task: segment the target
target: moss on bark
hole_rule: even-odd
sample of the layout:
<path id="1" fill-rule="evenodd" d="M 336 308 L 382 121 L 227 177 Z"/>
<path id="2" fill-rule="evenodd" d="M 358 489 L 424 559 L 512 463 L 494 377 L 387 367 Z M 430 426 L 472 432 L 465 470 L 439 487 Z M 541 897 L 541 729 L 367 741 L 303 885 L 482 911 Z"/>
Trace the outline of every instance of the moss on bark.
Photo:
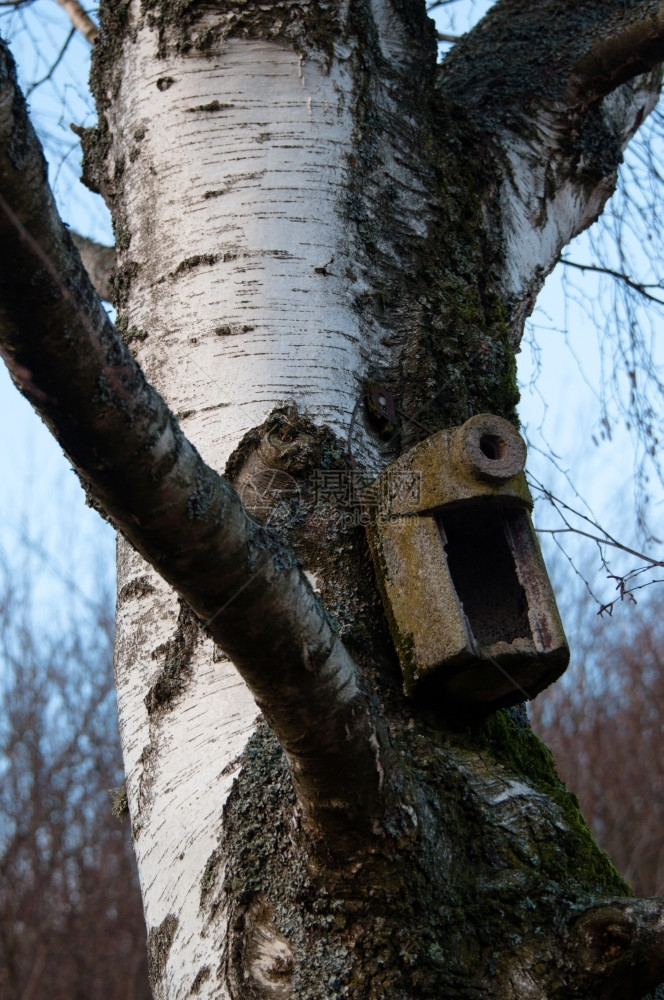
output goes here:
<path id="1" fill-rule="evenodd" d="M 231 930 L 220 973 L 232 983 L 244 983 L 250 997 L 270 996 L 252 976 L 247 936 L 266 934 L 266 920 L 288 949 L 288 994 L 304 1000 L 373 997 L 395 1000 L 410 997 L 514 997 L 513 979 L 531 974 L 549 1000 L 567 998 L 573 985 L 560 972 L 562 928 L 580 913 L 595 894 L 624 895 L 627 887 L 592 843 L 580 818 L 571 825 L 556 804 L 543 802 L 539 791 L 551 783 L 561 787 L 549 758 L 538 748 L 535 736 L 501 712 L 501 723 L 465 744 L 432 727 L 394 724 L 392 731 L 404 776 L 418 783 L 415 809 L 406 806 L 381 845 L 374 843 L 351 857 L 339 858 L 306 837 L 301 827 L 285 759 L 267 727 L 260 727 L 242 756 L 240 772 L 224 812 L 224 833 L 210 861 L 215 868 L 224 865 L 224 880 L 205 896 L 205 907 L 228 911 Z M 514 757 L 518 745 L 519 771 L 501 763 L 500 757 Z M 508 793 L 515 790 L 522 800 L 516 810 Z M 257 926 L 256 912 L 263 914 L 264 924 Z"/>

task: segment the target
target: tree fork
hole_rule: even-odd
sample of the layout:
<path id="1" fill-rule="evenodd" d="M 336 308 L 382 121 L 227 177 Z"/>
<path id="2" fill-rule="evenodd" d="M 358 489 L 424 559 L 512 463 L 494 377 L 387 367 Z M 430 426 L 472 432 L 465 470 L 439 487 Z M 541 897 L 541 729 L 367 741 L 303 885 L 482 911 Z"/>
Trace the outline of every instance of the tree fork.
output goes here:
<path id="1" fill-rule="evenodd" d="M 384 807 L 385 742 L 380 721 L 373 718 L 353 662 L 317 600 L 296 559 L 280 537 L 248 517 L 231 486 L 202 461 L 160 396 L 149 386 L 106 315 L 57 212 L 46 184 L 46 166 L 16 83 L 12 58 L 3 42 L 0 72 L 2 117 L 0 121 L 1 237 L 9 258 L 2 275 L 2 355 L 19 390 L 30 400 L 61 444 L 85 484 L 116 526 L 188 602 L 208 631 L 242 671 L 260 707 L 288 755 L 304 811 L 326 830 L 367 835 L 379 830 Z M 30 277 L 39 274 L 37 291 Z"/>

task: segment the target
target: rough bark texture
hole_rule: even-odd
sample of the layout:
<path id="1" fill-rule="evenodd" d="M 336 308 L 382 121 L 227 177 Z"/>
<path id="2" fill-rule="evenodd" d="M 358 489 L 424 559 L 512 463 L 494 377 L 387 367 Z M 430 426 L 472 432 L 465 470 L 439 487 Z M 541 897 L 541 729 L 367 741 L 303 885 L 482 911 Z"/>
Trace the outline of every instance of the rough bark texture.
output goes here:
<path id="1" fill-rule="evenodd" d="M 662 902 L 636 899 L 592 841 L 577 807 L 519 709 L 454 720 L 445 706 L 407 700 L 374 581 L 355 491 L 411 442 L 483 411 L 515 419 L 514 350 L 535 295 L 566 241 L 597 217 L 612 189 L 622 149 L 657 97 L 662 18 L 659 3 L 500 2 L 438 69 L 433 28 L 419 2 L 201 3 L 104 3 L 94 74 L 100 127 L 83 135 L 87 182 L 102 192 L 113 212 L 118 260 L 114 282 L 121 345 L 113 336 L 50 209 L 21 199 L 43 183 L 43 167 L 26 176 L 25 127 L 3 138 L 4 240 L 31 233 L 18 272 L 2 285 L 2 333 L 14 377 L 57 432 L 98 499 L 123 529 L 119 558 L 117 679 L 130 811 L 148 921 L 150 973 L 156 997 L 311 998 L 634 998 L 664 979 Z M 199 448 L 207 468 L 131 360 L 127 346 Z M 376 383 L 395 396 L 392 417 L 362 401 Z M 248 508 L 274 527 L 252 522 L 219 472 L 224 465 Z M 39 274 L 43 296 L 22 295 L 21 273 Z M 173 584 L 207 626 L 201 625 L 143 558 Z M 254 691 L 271 729 L 257 719 L 256 705 L 228 656 Z M 295 557 L 320 596 L 316 602 Z"/>

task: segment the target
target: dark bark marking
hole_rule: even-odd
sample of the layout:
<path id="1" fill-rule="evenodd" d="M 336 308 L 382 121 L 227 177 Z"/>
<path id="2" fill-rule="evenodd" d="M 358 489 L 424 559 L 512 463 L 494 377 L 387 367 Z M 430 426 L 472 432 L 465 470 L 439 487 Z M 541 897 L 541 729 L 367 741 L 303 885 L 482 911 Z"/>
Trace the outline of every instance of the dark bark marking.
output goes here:
<path id="1" fill-rule="evenodd" d="M 153 790 L 157 767 L 157 749 L 154 743 L 150 742 L 144 746 L 139 759 L 141 767 L 138 782 L 138 798 L 136 815 L 132 817 L 132 834 L 135 839 L 140 831 L 142 813 L 150 810 L 153 799 Z"/>
<path id="2" fill-rule="evenodd" d="M 200 884 L 201 894 L 201 904 L 203 904 L 207 897 L 214 887 L 220 862 L 222 859 L 222 855 L 219 849 L 216 847 L 207 860 Z"/>
<path id="3" fill-rule="evenodd" d="M 416 996 L 461 999 L 515 995 L 510 984 L 521 972 L 536 979 L 549 1000 L 566 1000 L 577 981 L 581 965 L 575 957 L 563 971 L 559 963 L 569 918 L 575 921 L 591 896 L 627 892 L 627 888 L 591 840 L 573 800 L 557 779 L 549 756 L 518 711 L 501 712 L 482 728 L 485 749 L 478 751 L 479 733 L 460 733 L 457 740 L 420 722 L 416 728 L 395 723 L 392 732 L 399 757 L 418 782 L 417 831 L 404 810 L 382 845 L 374 843 L 350 857 L 327 853 L 298 822 L 293 789 L 284 755 L 266 725 L 259 726 L 242 756 L 242 766 L 224 809 L 224 825 L 214 862 L 225 870 L 223 885 L 215 883 L 205 900 L 211 914 L 221 907 L 228 913 L 230 931 L 221 967 L 232 997 L 253 1000 L 276 995 L 246 973 L 266 922 L 286 941 L 293 957 L 289 995 L 310 1000 L 372 996 L 395 1000 Z M 533 795 L 512 801 L 502 794 L 511 781 L 530 783 Z M 511 747 L 502 744 L 519 744 L 515 771 L 508 762 Z M 626 898 L 618 906 L 634 905 Z"/>
<path id="4" fill-rule="evenodd" d="M 190 989 L 190 994 L 195 995 L 199 993 L 202 986 L 210 977 L 211 973 L 211 970 L 209 966 L 203 966 L 198 972 L 194 980 Z"/>
<path id="5" fill-rule="evenodd" d="M 179 921 L 173 914 L 168 914 L 159 926 L 150 928 L 147 941 L 148 963 L 148 974 L 151 988 L 157 998 L 161 995 L 160 986 L 165 970 L 167 960 Z"/>
<path id="6" fill-rule="evenodd" d="M 210 266 L 214 265 L 220 259 L 220 255 L 207 253 L 192 256 L 180 262 L 180 263 L 174 271 L 170 272 L 169 277 L 173 278 L 197 267 L 205 265 Z"/>
<path id="7" fill-rule="evenodd" d="M 267 5 L 259 0 L 244 0 L 243 4 L 221 3 L 219 23 L 212 27 L 208 25 L 199 26 L 198 22 L 205 10 L 204 6 L 194 0 L 148 0 L 143 6 L 151 26 L 157 28 L 159 35 L 159 51 L 162 56 L 173 50 L 186 52 L 193 48 L 208 52 L 226 38 L 262 38 L 278 40 L 301 53 L 322 52 L 331 62 L 334 43 L 340 34 L 339 13 L 339 0 L 311 0 L 305 5 L 286 0 L 275 0 Z"/>
<path id="8" fill-rule="evenodd" d="M 155 588 L 149 581 L 148 576 L 141 576 L 126 583 L 119 592 L 118 597 L 118 603 L 120 604 L 132 598 L 140 598 L 155 592 Z"/>
<path id="9" fill-rule="evenodd" d="M 217 100 L 214 100 L 208 103 L 195 106 L 187 109 L 187 111 L 191 113 L 200 112 L 214 112 L 232 109 L 235 105 L 228 103 L 223 103 Z"/>
<path id="10" fill-rule="evenodd" d="M 195 614 L 183 600 L 179 599 L 180 609 L 175 632 L 172 639 L 158 647 L 152 654 L 153 659 L 160 656 L 164 657 L 161 673 L 149 690 L 145 698 L 145 703 L 149 716 L 160 710 L 167 710 L 173 707 L 174 700 L 185 688 L 191 673 L 191 661 L 201 627 Z"/>

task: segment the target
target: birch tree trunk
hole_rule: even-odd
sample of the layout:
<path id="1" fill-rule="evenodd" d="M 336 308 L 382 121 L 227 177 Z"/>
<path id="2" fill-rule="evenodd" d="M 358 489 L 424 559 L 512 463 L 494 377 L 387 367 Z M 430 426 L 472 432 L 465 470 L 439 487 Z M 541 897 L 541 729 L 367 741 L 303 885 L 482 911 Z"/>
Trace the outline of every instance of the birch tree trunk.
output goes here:
<path id="1" fill-rule="evenodd" d="M 129 806 L 148 927 L 152 987 L 157 998 L 520 998 L 638 998 L 664 978 L 664 916 L 659 900 L 636 900 L 596 845 L 520 707 L 460 718 L 440 704 L 408 700 L 373 574 L 355 491 L 419 439 L 487 411 L 516 422 L 515 350 L 537 293 L 564 245 L 597 217 L 613 188 L 622 150 L 657 99 L 664 20 L 661 4 L 501 0 L 438 68 L 433 26 L 416 0 L 201 2 L 104 2 L 93 75 L 100 127 L 83 135 L 86 181 L 105 196 L 113 214 L 118 262 L 114 277 L 117 330 L 208 466 L 232 480 L 247 508 L 286 536 L 325 610 L 305 635 L 321 634 L 322 652 L 295 629 L 302 673 L 292 673 L 281 620 L 314 599 L 299 582 L 269 612 L 247 600 L 260 572 L 251 528 L 238 547 L 251 570 L 217 599 L 200 588 L 180 583 L 187 538 L 175 527 L 170 555 L 153 554 L 147 535 L 164 521 L 160 506 L 131 513 L 131 471 L 112 474 L 87 467 L 71 434 L 64 446 L 129 541 L 119 540 L 116 673 Z M 302 686 L 321 664 L 332 708 L 307 711 Z M 10 344 L 14 378 L 38 404 L 33 366 Z M 186 507 L 190 521 L 204 521 L 213 486 L 196 486 Z M 397 423 L 369 404 L 375 384 L 394 398 Z M 272 572 L 298 575 L 274 548 Z M 44 406 L 58 427 L 52 392 Z"/>

